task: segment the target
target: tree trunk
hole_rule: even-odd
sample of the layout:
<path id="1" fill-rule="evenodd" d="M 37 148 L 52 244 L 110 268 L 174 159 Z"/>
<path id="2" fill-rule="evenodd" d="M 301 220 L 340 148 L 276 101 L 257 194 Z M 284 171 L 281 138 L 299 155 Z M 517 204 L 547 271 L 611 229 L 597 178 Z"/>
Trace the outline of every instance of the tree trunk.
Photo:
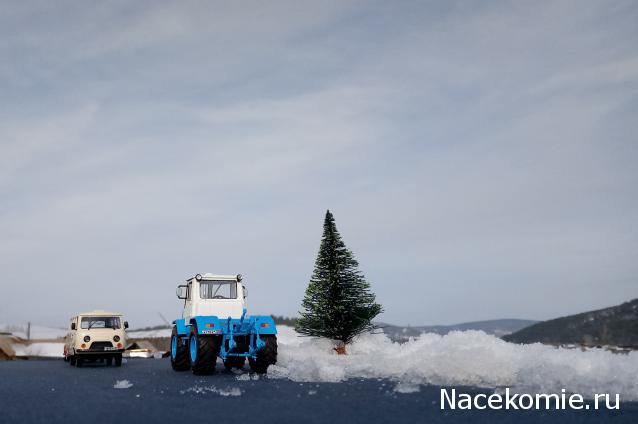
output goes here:
<path id="1" fill-rule="evenodd" d="M 347 354 L 346 350 L 346 346 L 343 342 L 339 342 L 336 347 L 333 348 L 338 355 L 345 355 Z"/>

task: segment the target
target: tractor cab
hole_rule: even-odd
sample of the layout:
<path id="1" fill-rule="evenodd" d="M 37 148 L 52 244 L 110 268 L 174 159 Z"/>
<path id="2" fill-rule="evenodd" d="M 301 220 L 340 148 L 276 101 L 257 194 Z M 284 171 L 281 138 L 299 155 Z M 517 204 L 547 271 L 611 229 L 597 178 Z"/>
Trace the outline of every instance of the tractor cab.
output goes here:
<path id="1" fill-rule="evenodd" d="M 182 317 L 187 320 L 196 316 L 208 316 L 229 317 L 237 319 L 242 317 L 243 312 L 245 308 L 245 298 L 247 294 L 246 288 L 242 285 L 242 278 L 240 274 L 234 275 L 217 275 L 208 273 L 206 274 L 199 274 L 187 280 L 185 284 L 177 287 L 177 297 L 185 301 Z"/>

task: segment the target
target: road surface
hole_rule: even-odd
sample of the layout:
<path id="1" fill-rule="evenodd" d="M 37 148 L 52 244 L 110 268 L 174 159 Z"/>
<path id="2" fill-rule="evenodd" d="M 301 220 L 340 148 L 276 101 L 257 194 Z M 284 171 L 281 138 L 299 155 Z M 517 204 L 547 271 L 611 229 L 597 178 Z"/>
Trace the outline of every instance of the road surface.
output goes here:
<path id="1" fill-rule="evenodd" d="M 247 372 L 241 376 L 224 371 L 212 376 L 199 377 L 187 372 L 172 372 L 168 359 L 130 360 L 120 368 L 98 365 L 75 368 L 60 360 L 0 361 L 0 423 L 89 423 L 93 424 L 133 422 L 146 423 L 289 423 L 302 424 L 325 423 L 511 423 L 638 423 L 638 403 L 623 403 L 620 411 L 442 411 L 440 407 L 440 387 L 421 386 L 419 392 L 401 393 L 394 391 L 395 383 L 382 380 L 353 380 L 341 383 L 298 383 L 287 380 L 263 378 L 252 380 Z M 113 388 L 119 381 L 119 386 L 128 388 Z"/>

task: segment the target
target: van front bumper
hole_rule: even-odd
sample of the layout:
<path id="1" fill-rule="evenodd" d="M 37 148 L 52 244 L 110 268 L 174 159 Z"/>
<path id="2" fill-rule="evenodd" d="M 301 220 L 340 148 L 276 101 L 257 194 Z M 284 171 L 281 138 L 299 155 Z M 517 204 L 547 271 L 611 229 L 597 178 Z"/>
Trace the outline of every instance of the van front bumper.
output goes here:
<path id="1" fill-rule="evenodd" d="M 122 353 L 126 350 L 124 349 L 110 348 L 97 348 L 93 349 L 75 349 L 76 354 L 103 354 L 101 355 L 108 354 L 113 354 Z"/>

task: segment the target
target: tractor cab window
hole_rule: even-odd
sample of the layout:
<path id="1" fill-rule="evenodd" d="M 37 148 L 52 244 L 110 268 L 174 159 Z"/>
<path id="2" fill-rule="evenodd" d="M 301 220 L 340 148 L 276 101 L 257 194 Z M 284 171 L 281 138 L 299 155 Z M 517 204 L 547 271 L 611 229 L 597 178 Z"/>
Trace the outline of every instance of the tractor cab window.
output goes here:
<path id="1" fill-rule="evenodd" d="M 81 328 L 83 329 L 106 328 L 117 329 L 121 328 L 120 317 L 82 317 L 81 324 Z"/>
<path id="2" fill-rule="evenodd" d="M 237 282 L 233 281 L 200 281 L 200 298 L 205 299 L 237 299 Z"/>

